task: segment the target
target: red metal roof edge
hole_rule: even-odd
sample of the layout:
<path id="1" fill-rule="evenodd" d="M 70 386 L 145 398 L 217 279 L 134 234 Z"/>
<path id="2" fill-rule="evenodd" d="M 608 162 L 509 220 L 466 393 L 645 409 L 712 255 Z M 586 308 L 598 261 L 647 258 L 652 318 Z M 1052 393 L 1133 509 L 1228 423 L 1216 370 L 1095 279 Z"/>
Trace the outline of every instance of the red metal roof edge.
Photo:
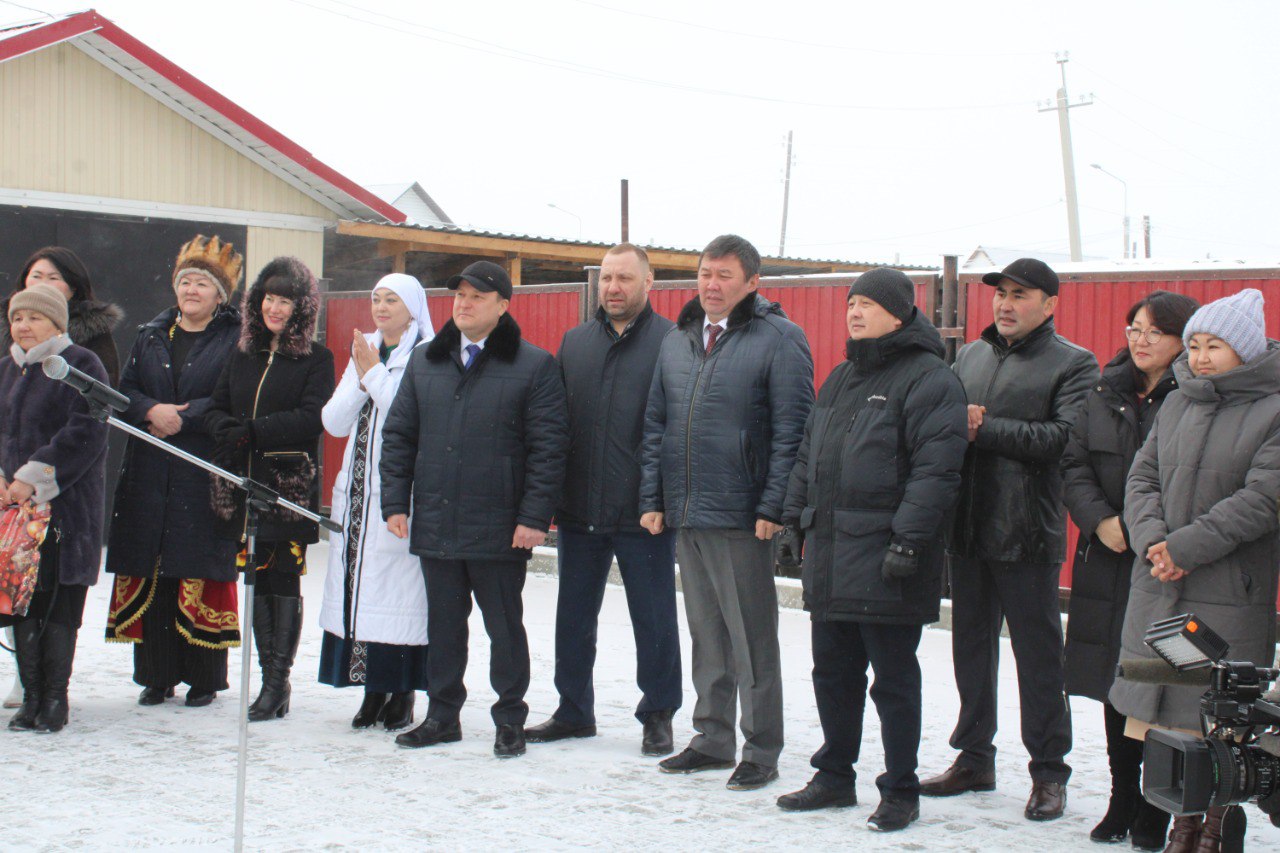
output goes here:
<path id="1" fill-rule="evenodd" d="M 10 59 L 89 33 L 95 33 L 141 62 L 171 83 L 290 159 L 304 169 L 398 225 L 407 219 L 404 213 L 317 159 L 299 145 L 132 36 L 92 8 L 0 42 L 0 62 Z"/>

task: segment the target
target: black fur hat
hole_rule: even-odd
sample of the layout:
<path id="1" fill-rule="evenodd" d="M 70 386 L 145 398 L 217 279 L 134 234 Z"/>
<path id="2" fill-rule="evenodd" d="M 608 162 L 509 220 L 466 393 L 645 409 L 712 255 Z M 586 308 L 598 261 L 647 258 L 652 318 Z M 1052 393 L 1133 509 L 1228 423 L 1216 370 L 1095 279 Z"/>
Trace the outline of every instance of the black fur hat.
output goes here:
<path id="1" fill-rule="evenodd" d="M 263 350 L 270 346 L 273 335 L 264 322 L 262 310 L 263 298 L 268 292 L 291 299 L 295 307 L 285 328 L 281 333 L 277 351 L 291 357 L 303 357 L 310 353 L 318 319 L 320 300 L 316 280 L 305 264 L 295 257 L 283 256 L 274 259 L 263 268 L 246 295 L 242 315 L 242 324 L 239 348 L 246 353 Z"/>

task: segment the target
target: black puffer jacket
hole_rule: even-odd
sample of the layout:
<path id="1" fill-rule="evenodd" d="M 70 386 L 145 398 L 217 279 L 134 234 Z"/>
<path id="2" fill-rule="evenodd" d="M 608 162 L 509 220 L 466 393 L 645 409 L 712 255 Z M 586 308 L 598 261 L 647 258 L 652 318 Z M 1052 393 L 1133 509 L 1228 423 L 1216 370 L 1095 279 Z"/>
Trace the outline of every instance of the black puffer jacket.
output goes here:
<path id="1" fill-rule="evenodd" d="M 854 621 L 899 624 L 926 624 L 939 619 L 945 524 L 956 499 L 967 442 L 966 400 L 960 383 L 941 358 L 945 350 L 939 333 L 918 312 L 904 327 L 876 340 L 847 341 L 847 360 L 837 366 L 824 383 L 808 422 L 790 479 L 785 512 L 788 523 L 799 521 L 806 530 L 803 575 L 804 604 L 814 621 Z M 880 570 L 891 540 L 919 552 L 919 568 L 913 577 L 885 582 Z"/>
<path id="2" fill-rule="evenodd" d="M 960 349 L 954 369 L 964 386 L 969 404 L 986 406 L 984 422 L 966 456 L 960 500 L 947 550 L 966 557 L 999 562 L 1046 564 L 1061 563 L 1065 556 L 1065 530 L 1060 463 L 1072 423 L 1100 374 L 1093 354 L 1057 335 L 1051 318 L 1011 347 L 991 324 L 977 340 Z"/>
<path id="3" fill-rule="evenodd" d="M 156 571 L 156 560 L 162 577 L 197 578 L 226 581 L 235 579 L 235 568 L 227 553 L 227 541 L 214 535 L 214 516 L 210 503 L 210 474 L 137 438 L 128 440 L 117 486 L 108 543 L 106 566 L 108 572 L 150 578 Z M 158 403 L 185 404 L 189 407 L 181 413 L 182 430 L 165 440 L 175 447 L 205 459 L 212 458 L 215 443 L 205 424 L 216 384 L 236 345 L 240 330 L 240 313 L 234 308 L 222 308 L 210 321 L 204 333 L 195 342 L 175 384 L 170 333 L 177 320 L 177 308 L 170 308 L 141 328 L 122 378 L 121 390 L 132 402 L 121 418 L 135 427 L 144 428 L 148 411 Z"/>
<path id="4" fill-rule="evenodd" d="M 664 339 L 649 394 L 642 454 L 640 512 L 663 511 L 668 527 L 753 530 L 758 519 L 780 522 L 790 473 L 813 402 L 813 362 L 803 330 L 787 319 L 778 304 L 751 293 L 730 311 L 726 328 L 709 355 L 703 348 L 704 311 L 696 297 L 683 307 L 676 326 Z"/>
<path id="5" fill-rule="evenodd" d="M 118 351 L 112 335 L 113 331 L 124 319 L 124 311 L 116 304 L 85 300 L 78 300 L 68 304 L 69 313 L 67 335 L 73 342 L 97 355 L 105 368 L 110 384 L 114 387 L 118 386 L 120 379 L 120 365 Z M 6 318 L 6 322 L 0 323 L 0 353 L 7 353 L 12 342 L 7 321 L 9 301 L 13 294 L 0 301 L 0 317 Z"/>
<path id="6" fill-rule="evenodd" d="M 556 518 L 558 527 L 595 533 L 639 532 L 639 448 L 642 437 L 647 396 L 662 340 L 674 324 L 647 305 L 620 337 L 614 337 L 610 321 L 602 308 L 592 320 L 566 332 L 557 357 L 565 382 L 569 414 L 570 446 L 564 493 Z"/>
<path id="7" fill-rule="evenodd" d="M 274 259 L 262 271 L 245 297 L 240 338 L 218 381 L 205 425 L 223 452 L 237 426 L 248 425 L 249 439 L 235 448 L 229 469 L 265 484 L 285 498 L 318 513 L 320 504 L 319 440 L 324 430 L 320 412 L 335 388 L 333 353 L 311 340 L 318 318 L 319 296 L 313 276 L 301 261 L 288 257 Z M 258 537 L 266 542 L 290 540 L 306 544 L 318 542 L 318 525 L 287 510 L 275 507 L 262 514 Z M 240 540 L 244 533 L 244 493 L 217 477 L 211 483 L 213 509 L 218 518 L 218 536 Z M 276 351 L 269 351 L 272 335 L 263 322 L 262 305 L 266 282 L 274 277 L 289 282 L 295 309 L 281 335 Z"/>
<path id="8" fill-rule="evenodd" d="M 1146 399 L 1137 398 L 1137 373 L 1127 347 L 1109 362 L 1075 422 L 1062 461 L 1065 504 L 1080 532 L 1074 559 L 1066 647 L 1066 692 L 1105 702 L 1113 681 L 1135 554 L 1131 549 L 1116 554 L 1094 534 L 1101 521 L 1122 514 L 1127 474 L 1166 396 L 1178 386 L 1171 367 Z"/>
<path id="9" fill-rule="evenodd" d="M 384 426 L 380 469 L 383 519 L 399 514 L 411 515 L 410 549 L 416 554 L 441 559 L 528 560 L 532 551 L 510 547 L 517 524 L 547 531 L 561 497 L 568 445 L 567 414 L 564 387 L 556 361 L 549 353 L 521 339 L 520 328 L 510 314 L 503 314 L 471 368 L 464 370 L 460 356 L 460 332 L 451 319 L 433 340 L 413 353 Z"/>

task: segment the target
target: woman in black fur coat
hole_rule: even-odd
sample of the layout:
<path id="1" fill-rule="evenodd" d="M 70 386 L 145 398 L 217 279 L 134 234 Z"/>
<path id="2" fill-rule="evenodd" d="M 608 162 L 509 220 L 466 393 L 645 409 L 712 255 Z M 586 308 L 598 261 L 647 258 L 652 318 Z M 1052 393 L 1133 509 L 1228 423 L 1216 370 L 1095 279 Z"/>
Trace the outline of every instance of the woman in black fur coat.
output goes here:
<path id="1" fill-rule="evenodd" d="M 332 352 L 312 340 L 318 318 L 319 296 L 313 275 L 298 258 L 279 257 L 267 264 L 247 293 L 243 307 L 240 339 L 219 379 L 205 425 L 216 441 L 215 462 L 267 485 L 284 498 L 318 512 L 320 493 L 318 470 L 319 440 L 323 431 L 321 412 L 336 386 Z M 318 526 L 283 509 L 273 508 L 260 515 L 255 561 L 256 577 L 253 629 L 263 678 L 261 692 L 248 712 L 251 722 L 281 717 L 288 712 L 290 694 L 289 675 L 300 637 L 302 614 L 299 577 L 305 570 L 306 545 L 318 542 Z M 245 542 L 244 494 L 223 480 L 213 480 L 212 495 L 218 536 Z"/>

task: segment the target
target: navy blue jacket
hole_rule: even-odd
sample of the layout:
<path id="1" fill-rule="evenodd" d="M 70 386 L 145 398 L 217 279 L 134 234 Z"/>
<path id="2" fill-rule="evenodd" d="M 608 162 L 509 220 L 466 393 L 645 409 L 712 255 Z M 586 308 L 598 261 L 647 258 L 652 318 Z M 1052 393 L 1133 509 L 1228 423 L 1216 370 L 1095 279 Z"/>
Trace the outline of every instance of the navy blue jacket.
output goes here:
<path id="1" fill-rule="evenodd" d="M 751 293 L 731 310 L 726 327 L 709 355 L 703 349 L 704 312 L 696 296 L 682 310 L 676 326 L 664 338 L 648 398 L 642 456 L 640 511 L 665 511 L 665 525 L 678 528 L 754 530 L 757 519 L 780 522 L 790 473 L 814 399 L 812 358 L 803 330 L 786 318 L 779 305 Z"/>
<path id="2" fill-rule="evenodd" d="M 663 338 L 675 324 L 655 312 L 648 304 L 619 338 L 614 336 L 607 314 L 600 308 L 595 318 L 566 332 L 558 354 L 568 400 L 570 446 L 564 492 L 556 518 L 558 527 L 590 533 L 643 532 L 639 524 L 639 453 L 649 388 Z"/>
<path id="3" fill-rule="evenodd" d="M 215 536 L 215 518 L 210 505 L 210 475 L 203 470 L 139 439 L 128 439 L 114 502 L 106 565 L 108 572 L 150 578 L 155 572 L 158 558 L 160 576 L 230 581 L 237 575 L 227 539 Z M 189 405 L 181 414 L 182 430 L 165 440 L 176 448 L 210 460 L 216 445 L 205 423 L 217 382 L 236 344 L 240 331 L 239 310 L 225 307 L 212 318 L 204 334 L 195 341 L 175 385 L 169 333 L 177 319 L 177 308 L 169 308 L 140 329 L 121 379 L 120 390 L 130 398 L 131 406 L 120 415 L 121 419 L 144 430 L 146 415 L 155 404 Z"/>

